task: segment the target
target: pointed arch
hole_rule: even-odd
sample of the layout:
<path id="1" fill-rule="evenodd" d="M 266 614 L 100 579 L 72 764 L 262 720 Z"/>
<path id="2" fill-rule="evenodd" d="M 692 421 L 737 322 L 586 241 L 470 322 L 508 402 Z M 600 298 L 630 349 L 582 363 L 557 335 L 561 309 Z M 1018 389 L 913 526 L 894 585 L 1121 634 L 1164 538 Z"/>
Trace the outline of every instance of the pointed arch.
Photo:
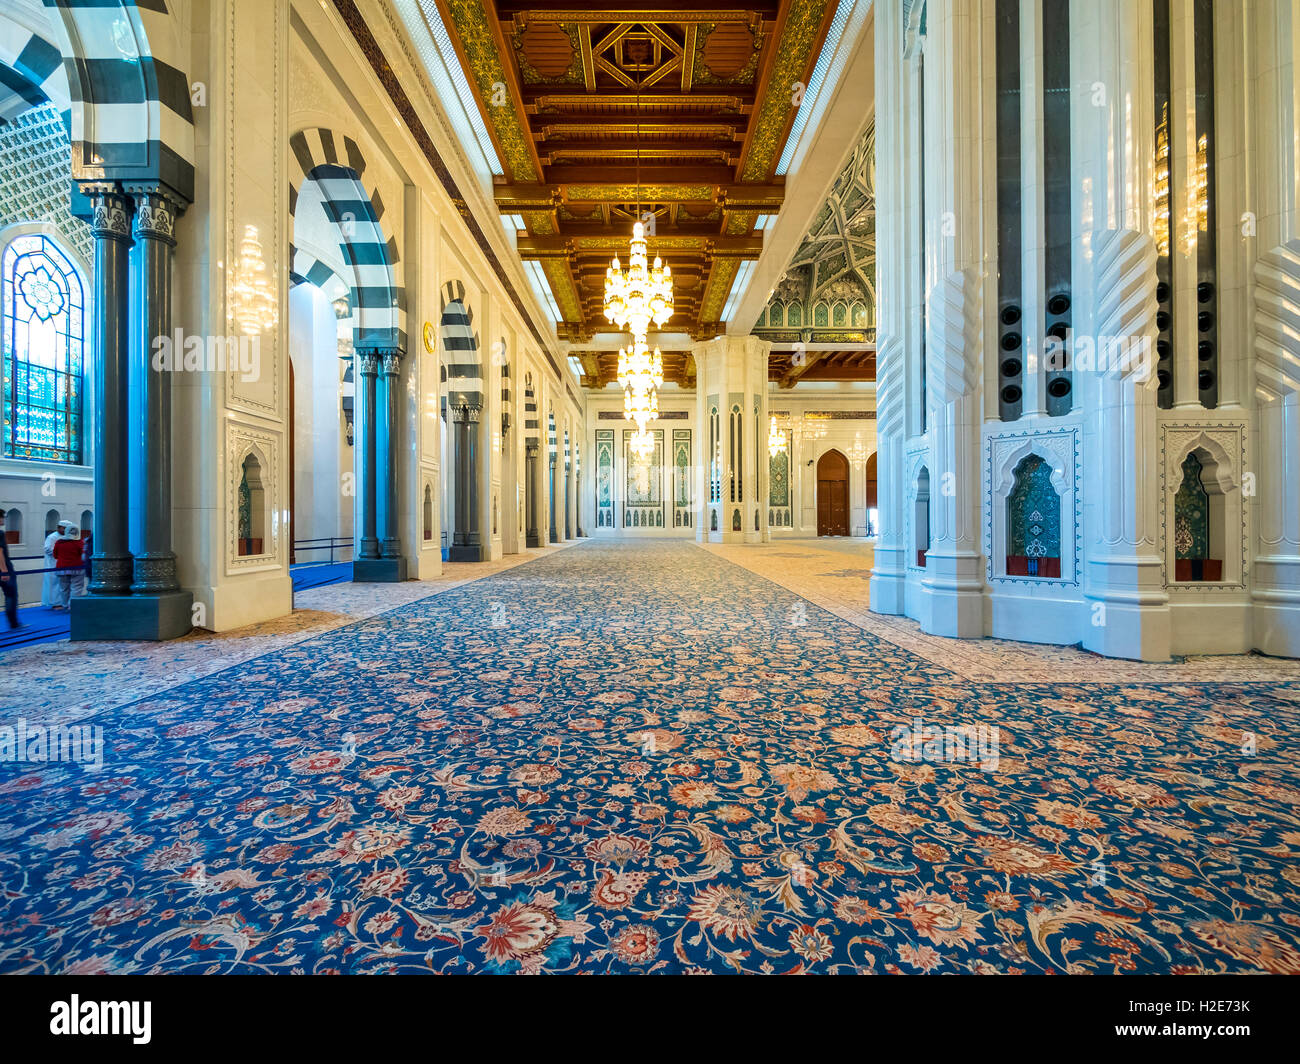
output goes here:
<path id="1" fill-rule="evenodd" d="M 296 219 L 302 188 L 310 180 L 318 187 L 326 217 L 335 228 L 351 294 L 355 347 L 406 349 L 406 303 L 397 242 L 384 220 L 385 206 L 377 188 L 368 191 L 364 178 L 368 165 L 356 141 L 335 131 L 318 127 L 298 131 L 290 137 L 289 147 L 293 158 L 289 190 L 290 216 Z"/>

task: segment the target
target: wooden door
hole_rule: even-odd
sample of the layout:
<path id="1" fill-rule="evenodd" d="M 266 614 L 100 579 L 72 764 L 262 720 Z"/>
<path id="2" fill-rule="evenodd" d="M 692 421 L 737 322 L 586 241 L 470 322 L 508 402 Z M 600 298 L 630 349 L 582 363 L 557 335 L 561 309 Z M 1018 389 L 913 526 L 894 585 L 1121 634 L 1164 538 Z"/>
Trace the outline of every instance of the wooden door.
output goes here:
<path id="1" fill-rule="evenodd" d="M 822 456 L 817 465 L 817 493 L 818 535 L 849 535 L 848 475 L 849 465 L 847 458 L 835 449 Z"/>

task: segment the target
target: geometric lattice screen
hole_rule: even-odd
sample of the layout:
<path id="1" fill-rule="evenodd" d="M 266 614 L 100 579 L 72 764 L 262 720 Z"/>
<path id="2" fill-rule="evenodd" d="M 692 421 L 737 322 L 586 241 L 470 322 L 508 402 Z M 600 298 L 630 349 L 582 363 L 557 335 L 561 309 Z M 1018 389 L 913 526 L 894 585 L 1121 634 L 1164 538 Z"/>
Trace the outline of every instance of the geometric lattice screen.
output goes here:
<path id="1" fill-rule="evenodd" d="M 44 221 L 56 226 L 68 245 L 87 263 L 92 261 L 91 239 L 88 225 L 70 214 L 70 140 L 58 110 L 48 103 L 30 109 L 13 121 L 0 125 L 0 191 L 0 227 L 23 222 Z"/>

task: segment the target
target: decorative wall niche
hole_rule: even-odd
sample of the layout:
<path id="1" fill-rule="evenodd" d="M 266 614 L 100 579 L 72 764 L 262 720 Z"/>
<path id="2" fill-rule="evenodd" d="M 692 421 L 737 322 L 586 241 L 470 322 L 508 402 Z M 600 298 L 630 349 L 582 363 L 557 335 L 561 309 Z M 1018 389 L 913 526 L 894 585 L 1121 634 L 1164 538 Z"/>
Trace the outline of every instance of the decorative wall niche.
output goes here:
<path id="1" fill-rule="evenodd" d="M 1211 592 L 1245 590 L 1247 569 L 1246 511 L 1240 487 L 1245 461 L 1245 426 L 1241 423 L 1181 423 L 1161 425 L 1160 468 L 1160 522 L 1165 562 L 1165 586 L 1171 591 Z"/>
<path id="2" fill-rule="evenodd" d="M 274 501 L 279 497 L 279 438 L 270 433 L 227 422 L 225 518 L 228 572 L 274 568 L 281 565 L 280 524 Z"/>
<path id="3" fill-rule="evenodd" d="M 1052 584 L 1077 584 L 1082 530 L 1079 524 L 1081 493 L 1078 428 L 1074 427 L 1048 432 L 1011 432 L 988 437 L 984 507 L 986 570 L 989 583 Z"/>

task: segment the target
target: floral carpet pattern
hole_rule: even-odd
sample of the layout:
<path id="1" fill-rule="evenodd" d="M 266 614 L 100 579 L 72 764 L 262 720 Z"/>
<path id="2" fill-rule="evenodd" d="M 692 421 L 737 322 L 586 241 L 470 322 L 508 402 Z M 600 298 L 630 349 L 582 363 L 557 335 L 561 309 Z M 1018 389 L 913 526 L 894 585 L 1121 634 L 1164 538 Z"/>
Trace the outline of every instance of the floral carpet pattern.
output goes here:
<path id="1" fill-rule="evenodd" d="M 101 772 L 68 765 L 0 764 L 0 972 L 665 972 L 841 973 L 1300 972 L 1300 684 L 973 685 L 690 543 L 590 542 L 309 639 L 96 717 L 108 746 Z M 970 760 L 963 734 L 997 735 Z"/>

